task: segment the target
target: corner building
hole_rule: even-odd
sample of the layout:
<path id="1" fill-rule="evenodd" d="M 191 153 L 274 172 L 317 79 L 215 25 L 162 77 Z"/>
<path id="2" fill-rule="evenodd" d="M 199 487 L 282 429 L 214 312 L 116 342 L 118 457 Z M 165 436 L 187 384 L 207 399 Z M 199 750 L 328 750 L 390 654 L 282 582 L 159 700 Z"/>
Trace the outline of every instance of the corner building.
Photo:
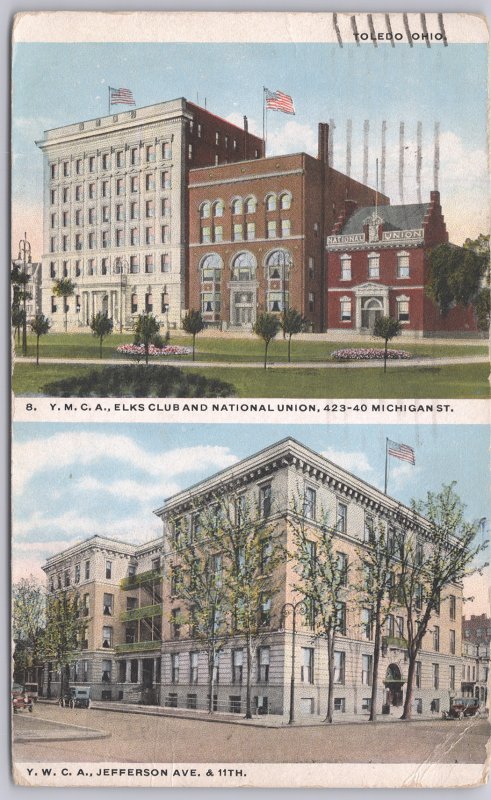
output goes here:
<path id="1" fill-rule="evenodd" d="M 44 139 L 37 143 L 43 153 L 44 167 L 42 286 L 42 312 L 53 321 L 55 329 L 63 329 L 66 307 L 68 326 L 73 329 L 86 327 L 94 314 L 106 311 L 116 327 L 130 329 L 137 314 L 153 312 L 170 327 L 179 327 L 184 310 L 188 236 L 187 223 L 187 182 L 189 168 L 262 157 L 263 141 L 242 129 L 181 98 L 146 107 L 114 114 L 45 131 Z M 65 300 L 53 294 L 53 283 L 60 278 L 70 278 L 76 285 L 75 295 Z"/>
<path id="2" fill-rule="evenodd" d="M 206 708 L 208 687 L 207 656 L 185 625 L 175 624 L 182 610 L 182 601 L 172 589 L 171 567 L 179 564 L 179 549 L 183 531 L 190 531 L 197 514 L 219 495 L 241 494 L 283 534 L 281 540 L 289 553 L 295 548 L 292 533 L 292 509 L 299 498 L 309 498 L 304 511 L 313 543 L 320 528 L 321 515 L 325 514 L 335 528 L 335 547 L 344 570 L 354 570 L 367 541 L 369 528 L 376 518 L 389 526 L 407 512 L 407 520 L 413 519 L 408 508 L 289 437 L 249 457 L 169 499 L 156 513 L 163 521 L 164 580 L 163 585 L 164 612 L 160 703 L 171 707 Z M 284 603 L 299 599 L 293 588 L 298 581 L 294 560 L 280 563 L 275 581 L 278 590 L 265 598 L 261 612 L 265 618 L 264 631 L 252 665 L 254 706 L 256 713 L 288 715 L 289 706 L 293 637 L 291 614 L 283 615 Z M 447 710 L 450 696 L 457 693 L 461 666 L 461 637 L 462 587 L 455 585 L 442 594 L 439 612 L 433 615 L 418 661 L 414 689 L 414 715 Z M 341 602 L 342 629 L 335 639 L 334 713 L 337 718 L 369 715 L 373 665 L 373 630 L 368 609 L 360 609 L 346 586 L 346 601 Z M 296 718 L 305 720 L 326 713 L 328 681 L 326 642 L 314 635 L 313 624 L 305 616 L 298 616 L 295 639 L 295 675 Z M 406 623 L 403 610 L 395 610 L 385 627 L 379 672 L 378 711 L 400 716 L 404 697 L 408 666 L 405 635 Z M 225 641 L 216 664 L 216 693 L 213 705 L 222 712 L 244 713 L 247 650 L 239 634 Z M 418 535 L 423 557 L 431 552 L 431 539 L 423 518 L 419 518 Z"/>
<path id="3" fill-rule="evenodd" d="M 425 293 L 425 286 L 428 280 L 428 255 L 432 248 L 449 242 L 438 191 L 431 191 L 429 203 L 398 205 L 382 205 L 361 207 L 350 199 L 346 202 L 338 220 L 326 242 L 327 258 L 327 313 L 326 326 L 331 330 L 366 334 L 371 332 L 378 316 L 391 316 L 401 323 L 402 331 L 421 336 L 464 332 L 471 333 L 477 330 L 476 320 L 471 307 L 453 306 L 444 317 L 434 302 Z"/>
<path id="4" fill-rule="evenodd" d="M 333 227 L 347 197 L 362 205 L 376 203 L 375 191 L 332 168 L 328 163 L 328 125 L 320 122 L 318 136 L 318 158 L 302 153 L 276 156 L 189 170 L 189 308 L 200 309 L 207 326 L 225 330 L 250 330 L 261 312 L 280 313 L 288 307 L 297 309 L 307 321 L 311 330 L 317 332 L 324 330 L 326 284 L 324 240 Z M 387 197 L 379 195 L 379 203 L 389 202 Z"/>

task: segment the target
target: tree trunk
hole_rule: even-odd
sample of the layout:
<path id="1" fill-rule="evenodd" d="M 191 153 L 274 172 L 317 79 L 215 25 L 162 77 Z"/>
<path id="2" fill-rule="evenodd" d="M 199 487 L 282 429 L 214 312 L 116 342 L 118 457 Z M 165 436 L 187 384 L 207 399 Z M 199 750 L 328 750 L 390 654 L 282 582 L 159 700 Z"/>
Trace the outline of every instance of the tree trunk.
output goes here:
<path id="1" fill-rule="evenodd" d="M 382 630 L 381 621 L 380 600 L 377 600 L 376 612 L 374 646 L 372 679 L 371 703 L 369 721 L 372 722 L 376 722 L 377 708 L 378 673 L 380 656 L 381 636 Z"/>
<path id="2" fill-rule="evenodd" d="M 192 360 L 194 363 L 195 359 L 195 334 L 193 334 L 192 349 Z"/>
<path id="3" fill-rule="evenodd" d="M 36 341 L 36 364 L 39 365 L 39 336 L 38 334 Z"/>
<path id="4" fill-rule="evenodd" d="M 291 360 L 291 335 L 289 336 L 288 345 L 288 361 L 290 364 Z"/>
<path id="5" fill-rule="evenodd" d="M 149 351 L 149 343 L 145 343 L 144 345 L 145 353 L 145 362 L 148 367 Z"/>
<path id="6" fill-rule="evenodd" d="M 268 350 L 269 342 L 266 342 L 265 345 L 264 365 L 264 369 L 268 368 L 267 367 L 267 354 Z"/>
<path id="7" fill-rule="evenodd" d="M 387 354 L 388 344 L 388 340 L 385 340 L 384 359 L 384 372 L 386 372 Z"/>
<path id="8" fill-rule="evenodd" d="M 100 359 L 102 359 L 102 351 L 103 341 L 103 337 L 100 337 Z"/>
<path id="9" fill-rule="evenodd" d="M 67 314 L 68 314 L 67 310 L 65 310 L 65 332 L 67 332 Z"/>
<path id="10" fill-rule="evenodd" d="M 409 660 L 408 673 L 406 687 L 406 694 L 403 711 L 401 719 L 411 720 L 412 716 L 413 688 L 414 675 L 418 650 L 414 652 L 412 649 L 409 653 Z"/>
<path id="11" fill-rule="evenodd" d="M 215 652 L 213 648 L 209 651 L 208 660 L 208 688 L 209 692 L 208 713 L 213 715 L 214 711 L 213 705 L 215 682 L 214 680 Z"/>
<path id="12" fill-rule="evenodd" d="M 252 643 L 250 634 L 248 634 L 246 638 L 247 661 L 246 682 L 246 710 L 245 719 L 252 719 L 251 687 L 252 681 Z"/>
<path id="13" fill-rule="evenodd" d="M 334 634 L 329 632 L 327 640 L 328 670 L 329 683 L 328 688 L 327 708 L 325 722 L 332 723 L 333 721 L 333 705 L 334 683 Z"/>

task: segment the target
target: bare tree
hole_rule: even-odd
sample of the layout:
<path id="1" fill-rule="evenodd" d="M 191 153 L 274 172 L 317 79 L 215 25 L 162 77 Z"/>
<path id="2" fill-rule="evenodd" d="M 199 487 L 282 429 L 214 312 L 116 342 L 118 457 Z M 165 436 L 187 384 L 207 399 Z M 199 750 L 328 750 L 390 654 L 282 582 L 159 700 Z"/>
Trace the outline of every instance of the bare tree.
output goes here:
<path id="1" fill-rule="evenodd" d="M 44 589 L 31 574 L 28 578 L 23 578 L 12 585 L 12 632 L 15 645 L 14 661 L 16 672 L 23 673 L 23 682 L 26 678 L 28 669 L 37 665 L 41 660 L 41 642 L 46 618 L 45 611 L 46 600 Z"/>

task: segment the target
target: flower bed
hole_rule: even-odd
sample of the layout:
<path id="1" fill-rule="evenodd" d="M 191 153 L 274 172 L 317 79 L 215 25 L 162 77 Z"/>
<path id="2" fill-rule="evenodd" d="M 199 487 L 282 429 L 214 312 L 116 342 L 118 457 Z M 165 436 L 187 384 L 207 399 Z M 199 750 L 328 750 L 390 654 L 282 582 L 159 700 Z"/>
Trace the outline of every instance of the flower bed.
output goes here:
<path id="1" fill-rule="evenodd" d="M 332 358 L 339 361 L 360 360 L 384 360 L 384 348 L 347 348 L 332 352 Z M 409 352 L 401 350 L 397 350 L 387 349 L 387 359 L 409 359 L 413 357 Z"/>
<path id="2" fill-rule="evenodd" d="M 167 345 L 161 348 L 150 344 L 148 352 L 149 356 L 187 355 L 191 354 L 192 350 L 188 347 L 173 345 Z M 145 349 L 143 345 L 127 344 L 117 346 L 117 352 L 125 355 L 143 357 L 145 356 Z"/>

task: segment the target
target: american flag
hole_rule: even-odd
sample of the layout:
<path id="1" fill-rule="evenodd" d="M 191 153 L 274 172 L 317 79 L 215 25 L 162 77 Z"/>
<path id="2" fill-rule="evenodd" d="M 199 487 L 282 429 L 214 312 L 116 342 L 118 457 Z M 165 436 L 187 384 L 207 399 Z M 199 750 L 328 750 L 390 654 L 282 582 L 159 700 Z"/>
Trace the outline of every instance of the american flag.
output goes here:
<path id="1" fill-rule="evenodd" d="M 265 89 L 265 93 L 266 109 L 274 110 L 289 114 L 295 115 L 295 111 L 292 97 L 280 91 L 272 92 L 268 89 Z"/>
<path id="2" fill-rule="evenodd" d="M 122 104 L 135 105 L 135 103 L 132 92 L 126 88 L 118 88 L 118 89 L 110 87 L 110 104 Z"/>
<path id="3" fill-rule="evenodd" d="M 395 442 L 391 440 L 387 440 L 388 448 L 388 454 L 395 457 L 408 462 L 413 465 L 415 465 L 415 454 L 413 448 L 405 444 Z"/>

